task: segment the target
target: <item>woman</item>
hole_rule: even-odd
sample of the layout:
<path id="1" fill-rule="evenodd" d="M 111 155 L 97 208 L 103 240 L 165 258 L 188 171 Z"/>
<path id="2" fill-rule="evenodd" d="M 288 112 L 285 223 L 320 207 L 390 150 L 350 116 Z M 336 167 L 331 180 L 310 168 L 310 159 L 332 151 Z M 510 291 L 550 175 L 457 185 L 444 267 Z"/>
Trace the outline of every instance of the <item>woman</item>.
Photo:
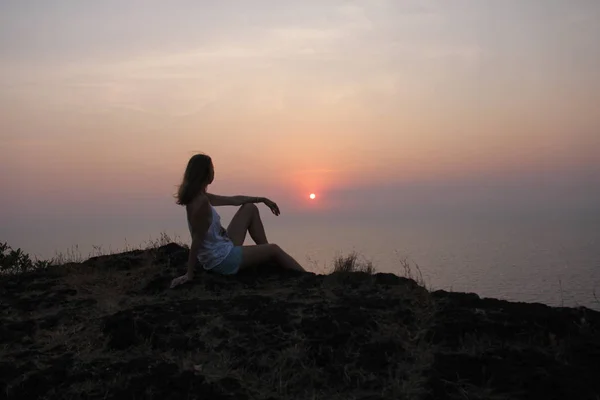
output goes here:
<path id="1" fill-rule="evenodd" d="M 226 275 L 236 274 L 240 270 L 264 264 L 272 261 L 285 268 L 301 271 L 305 271 L 294 259 L 275 244 L 268 244 L 265 232 L 256 203 L 265 203 L 276 216 L 280 214 L 277 204 L 267 198 L 242 196 L 221 196 L 208 193 L 206 188 L 214 181 L 214 168 L 210 156 L 198 154 L 190 158 L 177 194 L 177 203 L 186 207 L 188 225 L 192 238 L 189 254 L 186 274 L 174 279 L 171 284 L 171 289 L 193 279 L 195 263 L 200 262 L 204 269 Z M 213 207 L 226 205 L 241 206 L 226 230 L 220 225 L 220 216 Z M 247 231 L 257 245 L 243 246 Z"/>

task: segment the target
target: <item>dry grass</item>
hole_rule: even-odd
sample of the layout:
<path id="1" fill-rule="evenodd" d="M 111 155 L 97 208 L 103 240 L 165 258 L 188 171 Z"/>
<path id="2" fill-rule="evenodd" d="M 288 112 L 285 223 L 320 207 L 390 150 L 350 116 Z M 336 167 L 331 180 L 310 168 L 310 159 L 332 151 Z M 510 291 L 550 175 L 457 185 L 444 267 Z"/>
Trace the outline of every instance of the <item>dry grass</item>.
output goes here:
<path id="1" fill-rule="evenodd" d="M 62 265 L 72 263 L 81 263 L 86 259 L 83 255 L 78 245 L 74 245 L 62 252 L 56 251 L 54 257 L 50 261 L 52 265 Z M 92 257 L 91 253 L 89 257 Z"/>
<path id="2" fill-rule="evenodd" d="M 360 272 L 364 273 L 371 274 L 375 273 L 375 269 L 371 261 L 361 259 L 360 255 L 356 252 L 352 252 L 346 256 L 339 256 L 334 259 L 334 263 L 332 273 L 345 273 Z"/>
<path id="3" fill-rule="evenodd" d="M 334 259 L 332 268 L 329 274 L 347 274 L 355 272 L 364 273 L 371 275 L 377 272 L 372 262 L 367 260 L 365 256 L 354 251 L 346 255 L 339 255 Z M 401 256 L 396 252 L 398 259 L 398 266 L 396 275 L 413 280 L 420 286 L 430 291 L 430 286 L 426 281 L 423 275 L 421 267 L 416 263 L 409 261 L 408 257 Z M 318 263 L 309 257 L 309 260 L 313 266 L 318 267 Z"/>
<path id="4" fill-rule="evenodd" d="M 122 248 L 118 249 L 106 249 L 102 246 L 93 244 L 92 249 L 86 256 L 77 244 L 63 251 L 55 251 L 54 257 L 50 261 L 51 265 L 57 266 L 67 264 L 76 264 L 81 263 L 91 258 L 109 255 L 113 255 L 138 250 L 152 250 L 161 247 L 170 243 L 175 243 L 185 248 L 189 248 L 188 244 L 182 241 L 178 235 L 172 236 L 163 231 L 159 233 L 158 238 L 150 237 L 145 241 L 137 245 L 130 245 L 126 239 Z"/>
<path id="5" fill-rule="evenodd" d="M 172 237 L 165 232 L 161 232 L 157 238 L 150 238 L 139 248 L 146 250 L 155 249 L 166 245 L 170 243 L 175 243 L 185 248 L 189 248 L 188 244 L 182 241 L 182 239 L 177 235 Z"/>
<path id="6" fill-rule="evenodd" d="M 408 278 L 413 280 L 423 287 L 429 289 L 430 285 L 428 285 L 424 278 L 422 271 L 420 267 L 417 263 L 411 263 L 408 258 L 408 257 L 400 255 L 396 250 L 399 266 L 398 271 L 398 275 Z"/>

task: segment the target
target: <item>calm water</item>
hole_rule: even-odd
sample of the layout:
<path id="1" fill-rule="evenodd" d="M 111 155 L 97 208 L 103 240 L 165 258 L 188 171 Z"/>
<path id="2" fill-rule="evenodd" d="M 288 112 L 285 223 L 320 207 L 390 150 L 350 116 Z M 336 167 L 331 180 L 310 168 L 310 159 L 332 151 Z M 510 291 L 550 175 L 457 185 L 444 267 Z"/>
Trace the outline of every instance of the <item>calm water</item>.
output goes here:
<path id="1" fill-rule="evenodd" d="M 500 298 L 517 301 L 538 302 L 554 305 L 585 306 L 600 309 L 600 301 L 595 299 L 594 292 L 600 298 L 600 233 L 592 227 L 585 229 L 579 226 L 565 227 L 546 225 L 534 226 L 527 224 L 497 225 L 463 224 L 384 225 L 372 226 L 365 224 L 348 225 L 340 229 L 330 225 L 298 230 L 294 232 L 284 231 L 276 232 L 282 244 L 314 270 L 319 271 L 326 269 L 336 254 L 355 250 L 371 260 L 381 272 L 403 272 L 398 261 L 403 257 L 419 265 L 427 283 L 434 288 L 475 292 L 482 296 Z M 319 265 L 311 265 L 310 259 L 320 261 Z"/>
<path id="2" fill-rule="evenodd" d="M 329 218 L 316 217 L 298 219 L 264 215 L 270 241 L 278 243 L 310 270 L 319 273 L 329 269 L 335 256 L 355 250 L 371 261 L 379 271 L 402 273 L 398 260 L 404 257 L 419 265 L 427 283 L 434 288 L 475 292 L 482 296 L 512 300 L 570 306 L 583 305 L 600 310 L 600 224 L 598 218 L 568 216 L 537 218 L 520 217 L 490 218 L 459 217 L 447 218 L 416 218 L 399 217 L 350 219 L 341 217 Z M 9 242 L 35 253 L 48 257 L 50 249 L 62 250 L 78 243 L 80 252 L 86 255 L 92 250 L 92 245 L 102 245 L 103 251 L 123 249 L 126 240 L 129 245 L 136 246 L 163 231 L 187 242 L 189 238 L 183 214 L 178 210 L 162 220 L 132 217 L 124 227 L 122 219 L 95 221 L 94 229 L 89 229 L 91 222 L 86 222 L 79 226 L 73 225 L 68 235 L 53 235 L 51 224 L 22 233 Z M 224 224 L 228 223 L 234 209 L 220 208 Z"/>

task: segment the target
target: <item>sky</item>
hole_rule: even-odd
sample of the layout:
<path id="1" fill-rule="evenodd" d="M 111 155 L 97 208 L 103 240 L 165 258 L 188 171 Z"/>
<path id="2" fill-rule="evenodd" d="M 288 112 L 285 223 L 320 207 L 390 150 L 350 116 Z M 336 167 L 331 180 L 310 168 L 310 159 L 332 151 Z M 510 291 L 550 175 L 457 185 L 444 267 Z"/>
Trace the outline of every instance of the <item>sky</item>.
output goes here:
<path id="1" fill-rule="evenodd" d="M 241 0 L 205 1 L 119 0 L 93 1 L 65 0 L 4 0 L 0 1 L 0 237 L 23 245 L 81 227 L 63 240 L 83 237 L 103 223 L 117 226 L 129 217 L 142 229 L 154 230 L 180 213 L 172 198 L 189 157 L 198 151 L 212 155 L 216 168 L 215 193 L 271 196 L 291 217 L 385 215 L 406 207 L 427 204 L 442 213 L 454 207 L 515 207 L 522 203 L 533 209 L 560 207 L 592 210 L 600 201 L 600 73 L 600 2 L 593 0 L 421 0 L 315 1 Z M 310 192 L 318 194 L 315 201 L 307 200 Z"/>

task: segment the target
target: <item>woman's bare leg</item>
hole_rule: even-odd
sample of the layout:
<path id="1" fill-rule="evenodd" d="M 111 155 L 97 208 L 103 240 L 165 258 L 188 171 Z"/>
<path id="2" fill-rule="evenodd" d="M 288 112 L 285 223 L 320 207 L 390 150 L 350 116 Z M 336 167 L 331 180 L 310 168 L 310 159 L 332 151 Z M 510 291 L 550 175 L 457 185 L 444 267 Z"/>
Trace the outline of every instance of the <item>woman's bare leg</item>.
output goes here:
<path id="1" fill-rule="evenodd" d="M 248 203 L 241 206 L 232 219 L 227 229 L 227 233 L 229 237 L 236 246 L 240 246 L 244 243 L 247 231 L 251 237 L 257 245 L 267 244 L 268 243 L 263 223 L 262 222 L 258 208 L 255 204 Z"/>
<path id="2" fill-rule="evenodd" d="M 274 262 L 284 268 L 300 271 L 305 271 L 305 269 L 292 257 L 275 244 L 260 244 L 262 245 L 248 246 L 242 246 L 242 262 L 239 270 L 262 265 L 269 262 Z"/>

